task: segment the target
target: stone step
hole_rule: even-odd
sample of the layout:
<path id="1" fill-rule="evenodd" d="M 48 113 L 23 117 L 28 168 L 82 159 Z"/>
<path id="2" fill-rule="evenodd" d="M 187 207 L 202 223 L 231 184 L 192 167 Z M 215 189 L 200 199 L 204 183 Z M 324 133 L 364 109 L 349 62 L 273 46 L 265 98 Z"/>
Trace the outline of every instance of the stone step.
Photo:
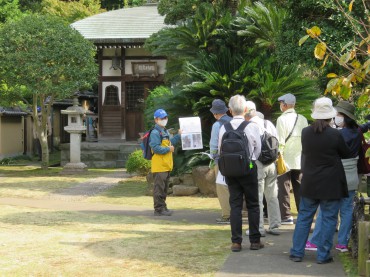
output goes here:
<path id="1" fill-rule="evenodd" d="M 126 165 L 127 160 L 117 160 L 116 163 L 116 168 L 124 168 Z"/>

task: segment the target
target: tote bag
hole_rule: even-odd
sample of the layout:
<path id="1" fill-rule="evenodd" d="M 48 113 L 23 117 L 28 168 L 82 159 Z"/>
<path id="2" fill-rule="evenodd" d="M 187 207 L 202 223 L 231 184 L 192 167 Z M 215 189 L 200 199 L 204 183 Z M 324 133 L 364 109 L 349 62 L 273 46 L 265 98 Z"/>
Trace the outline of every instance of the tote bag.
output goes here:
<path id="1" fill-rule="evenodd" d="M 277 169 L 278 175 L 281 175 L 287 172 L 288 170 L 288 169 L 283 158 L 283 155 L 279 153 L 278 155 L 277 164 Z"/>

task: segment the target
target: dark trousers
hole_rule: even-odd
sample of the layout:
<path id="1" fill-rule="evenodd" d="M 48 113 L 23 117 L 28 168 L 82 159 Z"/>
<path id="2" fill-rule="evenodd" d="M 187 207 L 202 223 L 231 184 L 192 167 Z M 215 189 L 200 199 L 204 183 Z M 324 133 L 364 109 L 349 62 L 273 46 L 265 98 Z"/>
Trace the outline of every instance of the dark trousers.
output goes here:
<path id="1" fill-rule="evenodd" d="M 155 211 L 162 212 L 160 211 L 167 210 L 166 200 L 168 189 L 168 185 L 170 177 L 170 173 L 169 171 L 167 172 L 159 172 L 153 173 L 154 182 L 153 197 L 154 203 L 154 207 Z"/>
<path id="2" fill-rule="evenodd" d="M 278 176 L 277 180 L 278 188 L 278 197 L 281 215 L 281 220 L 287 220 L 291 216 L 290 197 L 290 189 L 292 185 L 297 211 L 299 211 L 300 199 L 300 194 L 301 174 L 301 170 L 291 170 L 286 173 L 282 175 Z"/>
<path id="3" fill-rule="evenodd" d="M 250 173 L 246 176 L 240 177 L 226 177 L 226 182 L 228 185 L 230 196 L 229 201 L 231 210 L 230 214 L 231 234 L 232 234 L 231 241 L 234 243 L 242 243 L 243 238 L 242 235 L 242 219 L 243 197 L 244 196 L 248 213 L 249 229 L 249 238 L 251 243 L 260 242 L 259 221 L 260 216 L 259 207 L 258 188 L 257 167 L 254 163 L 254 166 Z"/>

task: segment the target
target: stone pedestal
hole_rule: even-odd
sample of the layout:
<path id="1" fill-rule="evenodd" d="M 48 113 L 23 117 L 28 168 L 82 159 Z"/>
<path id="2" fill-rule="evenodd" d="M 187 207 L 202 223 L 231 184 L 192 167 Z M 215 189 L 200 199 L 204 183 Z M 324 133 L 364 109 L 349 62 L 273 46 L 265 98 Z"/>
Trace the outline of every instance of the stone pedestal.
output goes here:
<path id="1" fill-rule="evenodd" d="M 77 172 L 86 171 L 88 166 L 81 162 L 81 134 L 86 131 L 86 127 L 82 123 L 82 116 L 86 111 L 78 105 L 78 101 L 75 97 L 73 106 L 61 111 L 62 114 L 68 114 L 68 125 L 63 128 L 70 134 L 70 162 L 65 165 L 63 169 L 62 174 L 73 174 Z"/>

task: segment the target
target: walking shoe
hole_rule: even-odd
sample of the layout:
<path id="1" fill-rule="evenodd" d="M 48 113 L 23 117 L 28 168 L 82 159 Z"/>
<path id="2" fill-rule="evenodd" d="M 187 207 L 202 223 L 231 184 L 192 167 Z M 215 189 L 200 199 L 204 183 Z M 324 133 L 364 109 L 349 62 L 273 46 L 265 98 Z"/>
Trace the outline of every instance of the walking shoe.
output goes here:
<path id="1" fill-rule="evenodd" d="M 328 259 L 321 261 L 317 261 L 317 264 L 326 264 L 334 262 L 334 259 L 331 257 L 328 258 Z"/>
<path id="2" fill-rule="evenodd" d="M 309 241 L 307 241 L 305 246 L 305 250 L 310 251 L 317 251 L 317 245 L 314 244 Z"/>
<path id="3" fill-rule="evenodd" d="M 302 262 L 303 258 L 301 257 L 296 256 L 292 255 L 290 255 L 289 258 L 291 260 L 294 262 Z"/>
<path id="4" fill-rule="evenodd" d="M 172 215 L 172 211 L 168 210 L 163 210 L 161 211 L 154 211 L 154 216 L 170 216 Z"/>
<path id="5" fill-rule="evenodd" d="M 294 223 L 293 217 L 289 217 L 288 219 L 282 220 L 281 219 L 281 224 L 284 225 L 293 225 Z"/>
<path id="6" fill-rule="evenodd" d="M 228 218 L 217 218 L 216 221 L 217 224 L 230 224 L 230 219 Z"/>
<path id="7" fill-rule="evenodd" d="M 345 245 L 337 244 L 335 247 L 336 250 L 338 250 L 343 253 L 346 252 L 348 252 L 349 251 L 347 246 Z"/>
<path id="8" fill-rule="evenodd" d="M 242 248 L 241 243 L 232 243 L 231 247 L 231 251 L 234 252 L 240 252 Z"/>
<path id="9" fill-rule="evenodd" d="M 260 230 L 261 237 L 266 237 L 266 232 L 265 231 L 261 232 Z M 249 236 L 249 232 L 250 234 L 249 230 L 246 230 L 246 236 Z"/>
<path id="10" fill-rule="evenodd" d="M 260 250 L 260 249 L 264 248 L 264 244 L 262 242 L 258 242 L 256 243 L 251 243 L 250 248 L 252 250 Z"/>
<path id="11" fill-rule="evenodd" d="M 278 227 L 274 227 L 276 228 L 268 228 L 270 229 L 266 230 L 266 233 L 273 235 L 280 235 L 280 231 Z"/>

